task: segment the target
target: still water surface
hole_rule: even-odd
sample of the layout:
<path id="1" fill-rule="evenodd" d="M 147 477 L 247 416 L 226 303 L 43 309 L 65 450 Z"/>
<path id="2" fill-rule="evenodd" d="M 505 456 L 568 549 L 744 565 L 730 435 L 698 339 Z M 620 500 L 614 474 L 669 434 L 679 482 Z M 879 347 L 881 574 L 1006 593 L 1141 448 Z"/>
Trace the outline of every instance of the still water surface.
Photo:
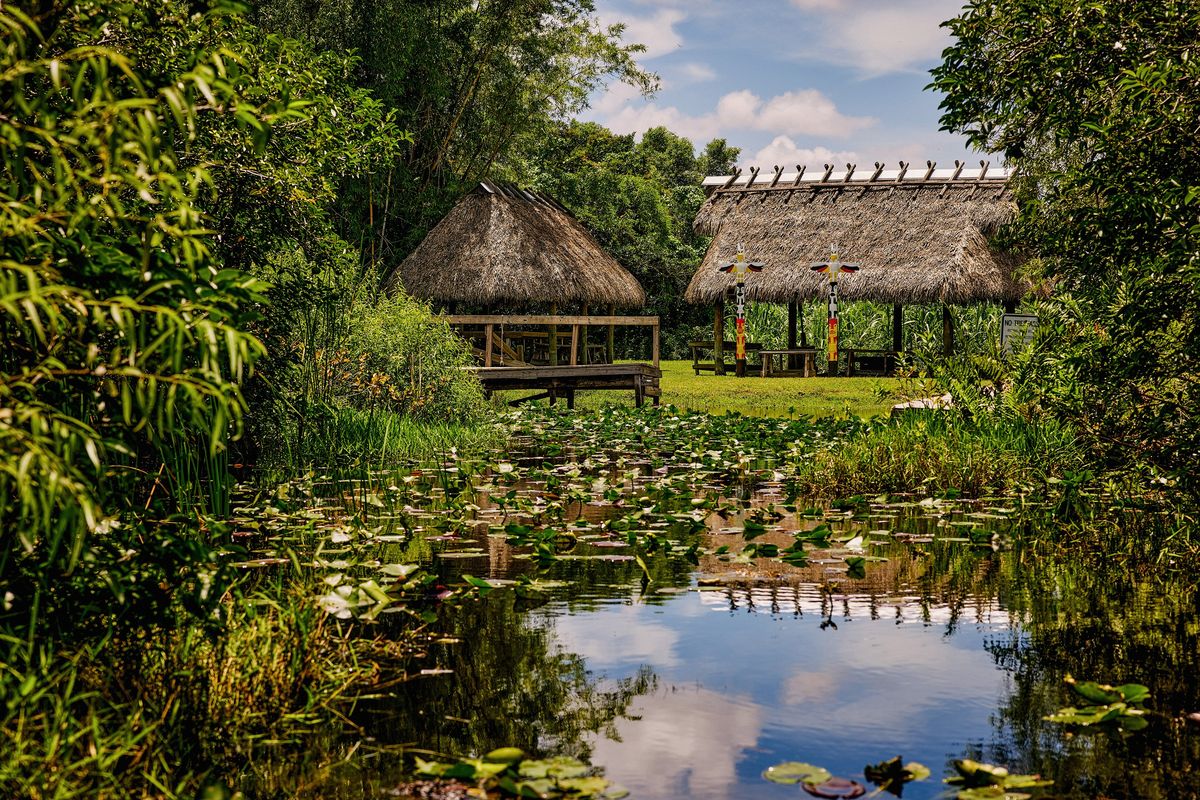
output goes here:
<path id="1" fill-rule="evenodd" d="M 833 518 L 839 539 L 864 533 L 863 552 L 875 556 L 861 579 L 851 579 L 836 558 L 799 568 L 704 555 L 698 566 L 665 568 L 644 588 L 631 561 L 589 560 L 588 551 L 606 559 L 621 549 L 575 546 L 576 560 L 562 560 L 540 571 L 495 535 L 478 534 L 445 545 L 445 578 L 465 572 L 497 579 L 532 573 L 565 583 L 538 602 L 499 592 L 444 616 L 445 632 L 457 638 L 433 656 L 448 673 L 411 684 L 400 701 L 377 703 L 364 717 L 383 741 L 407 741 L 447 753 L 481 752 L 504 745 L 587 758 L 638 798 L 796 798 L 800 788 L 769 783 L 760 776 L 769 765 L 796 759 L 822 766 L 839 776 L 863 781 L 863 766 L 899 755 L 931 767 L 933 779 L 904 787 L 904 798 L 944 798 L 952 759 L 973 758 L 1056 779 L 1052 798 L 1200 798 L 1200 728 L 1183 717 L 1200 707 L 1200 655 L 1195 584 L 1187 576 L 1073 559 L 1067 554 L 1012 543 L 1010 520 L 986 521 L 997 533 L 964 541 L 960 533 L 981 504 L 961 503 L 929 509 L 875 509 Z M 1153 690 L 1151 725 L 1143 731 L 1068 729 L 1041 719 L 1064 705 L 1082 705 L 1062 682 L 1066 674 L 1107 683 L 1143 682 Z M 712 516 L 702 537 L 707 551 L 734 539 L 738 521 Z M 794 531 L 817 523 L 788 515 L 757 541 L 789 541 Z"/>
<path id="2" fill-rule="evenodd" d="M 392 796 L 412 762 L 393 755 L 398 744 L 454 758 L 512 745 L 538 756 L 565 755 L 588 760 L 639 800 L 804 797 L 801 788 L 766 782 L 762 770 L 782 761 L 805 761 L 861 783 L 865 766 L 898 756 L 930 767 L 932 779 L 904 786 L 905 798 L 953 797 L 941 781 L 953 772 L 953 759 L 972 758 L 1056 781 L 1041 797 L 1176 800 L 1200 799 L 1200 726 L 1186 718 L 1200 710 L 1200 610 L 1196 576 L 1164 562 L 1076 555 L 1043 538 L 1047 516 L 994 499 L 987 501 L 878 498 L 840 511 L 791 503 L 770 465 L 718 506 L 696 507 L 697 499 L 728 491 L 694 468 L 692 476 L 645 463 L 630 480 L 583 463 L 554 466 L 544 484 L 518 480 L 488 487 L 455 478 L 395 478 L 390 495 L 356 506 L 359 522 L 384 532 L 374 564 L 418 559 L 447 586 L 470 574 L 504 585 L 489 594 L 440 607 L 423 677 L 358 705 L 339 768 L 316 749 L 294 766 L 313 796 L 334 800 Z M 1114 685 L 1136 681 L 1151 687 L 1149 726 L 1142 730 L 1064 728 L 1043 718 L 1067 705 L 1083 705 L 1063 683 L 1067 675 Z M 553 502 L 569 510 L 549 526 L 567 532 L 539 562 L 530 542 L 505 531 L 506 523 L 549 515 Z M 833 531 L 823 547 L 806 542 L 809 564 L 787 565 L 777 555 L 819 524 Z M 528 499 L 524 513 L 503 508 L 503 492 Z M 325 502 L 308 520 L 337 514 L 338 502 Z M 526 593 L 506 582 L 523 578 L 539 582 Z"/>

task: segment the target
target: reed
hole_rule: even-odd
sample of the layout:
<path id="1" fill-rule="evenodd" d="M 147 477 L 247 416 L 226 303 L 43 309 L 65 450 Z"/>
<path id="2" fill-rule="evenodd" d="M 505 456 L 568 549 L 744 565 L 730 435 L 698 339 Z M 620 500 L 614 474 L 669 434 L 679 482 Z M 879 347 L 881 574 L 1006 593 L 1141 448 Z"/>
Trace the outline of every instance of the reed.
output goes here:
<path id="1" fill-rule="evenodd" d="M 193 797 L 215 769 L 230 774 L 243 766 L 251 746 L 264 740 L 295 745 L 350 710 L 358 694 L 405 677 L 417 652 L 413 638 L 367 636 L 330 618 L 317 604 L 315 587 L 289 575 L 228 603 L 223 624 L 213 627 L 180 610 L 177 618 L 154 627 L 123 630 L 104 642 L 65 651 L 11 636 L 0 636 L 0 739 L 0 796 L 8 798 Z"/>
<path id="2" fill-rule="evenodd" d="M 807 456 L 796 464 L 798 488 L 802 494 L 827 497 L 869 493 L 957 490 L 975 496 L 991 491 L 1003 491 L 1045 482 L 1081 466 L 1084 459 L 1074 436 L 1066 426 L 1049 421 L 1032 422 L 1014 418 L 968 418 L 954 411 L 916 412 L 899 419 L 878 420 L 856 436 Z"/>

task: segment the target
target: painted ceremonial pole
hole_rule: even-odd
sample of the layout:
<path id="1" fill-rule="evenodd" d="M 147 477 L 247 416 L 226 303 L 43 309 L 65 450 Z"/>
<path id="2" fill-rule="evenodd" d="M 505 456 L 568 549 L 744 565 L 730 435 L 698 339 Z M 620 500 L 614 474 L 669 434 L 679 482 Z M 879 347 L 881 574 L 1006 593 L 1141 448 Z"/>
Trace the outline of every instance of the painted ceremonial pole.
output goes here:
<path id="1" fill-rule="evenodd" d="M 745 303 L 745 289 L 744 285 L 745 277 L 748 272 L 760 272 L 765 265 L 760 262 L 746 262 L 743 244 L 739 243 L 737 247 L 737 252 L 734 260 L 719 265 L 719 271 L 726 273 L 731 273 L 735 276 L 736 324 L 735 373 L 737 377 L 745 377 L 746 373 Z"/>
<path id="2" fill-rule="evenodd" d="M 818 272 L 826 273 L 828 277 L 829 289 L 829 306 L 827 352 L 828 363 L 827 374 L 836 376 L 839 372 L 838 363 L 838 325 L 839 321 L 838 292 L 838 278 L 841 272 L 852 273 L 858 271 L 860 265 L 843 263 L 839 259 L 838 249 L 837 245 L 831 245 L 831 252 L 827 261 L 811 264 L 811 270 Z"/>

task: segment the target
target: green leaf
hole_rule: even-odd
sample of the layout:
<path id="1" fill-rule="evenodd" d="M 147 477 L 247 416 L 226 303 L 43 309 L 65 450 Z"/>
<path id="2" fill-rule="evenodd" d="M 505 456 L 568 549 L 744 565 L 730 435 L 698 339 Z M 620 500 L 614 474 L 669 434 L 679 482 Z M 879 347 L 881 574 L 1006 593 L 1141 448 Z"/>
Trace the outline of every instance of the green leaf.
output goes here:
<path id="1" fill-rule="evenodd" d="M 819 784 L 832 778 L 832 774 L 824 768 L 803 762 L 784 762 L 770 767 L 762 773 L 762 777 L 770 781 L 781 784 L 795 784 L 799 783 L 814 784 Z"/>
<path id="2" fill-rule="evenodd" d="M 524 751 L 515 747 L 504 747 L 495 749 L 487 753 L 483 758 L 487 762 L 511 764 L 519 761 L 525 757 Z"/>

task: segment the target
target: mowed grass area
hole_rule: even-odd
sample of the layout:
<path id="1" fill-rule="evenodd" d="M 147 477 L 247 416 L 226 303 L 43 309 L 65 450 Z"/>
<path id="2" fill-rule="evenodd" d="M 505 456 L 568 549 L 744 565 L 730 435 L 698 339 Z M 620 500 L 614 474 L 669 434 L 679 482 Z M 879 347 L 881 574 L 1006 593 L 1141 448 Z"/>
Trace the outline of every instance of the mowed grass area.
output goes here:
<path id="1" fill-rule="evenodd" d="M 891 406 L 898 401 L 894 394 L 900 383 L 898 379 L 869 377 L 761 378 L 757 374 L 739 379 L 732 375 L 716 376 L 711 373 L 694 374 L 691 361 L 664 361 L 660 364 L 662 371 L 662 402 L 682 409 L 717 414 L 733 411 L 750 416 L 775 417 L 812 416 L 849 416 L 870 417 L 888 413 Z M 633 392 L 627 391 L 582 391 L 576 395 L 576 408 L 599 408 L 605 405 L 634 405 Z M 521 396 L 517 391 L 496 393 L 496 402 L 507 402 Z"/>

